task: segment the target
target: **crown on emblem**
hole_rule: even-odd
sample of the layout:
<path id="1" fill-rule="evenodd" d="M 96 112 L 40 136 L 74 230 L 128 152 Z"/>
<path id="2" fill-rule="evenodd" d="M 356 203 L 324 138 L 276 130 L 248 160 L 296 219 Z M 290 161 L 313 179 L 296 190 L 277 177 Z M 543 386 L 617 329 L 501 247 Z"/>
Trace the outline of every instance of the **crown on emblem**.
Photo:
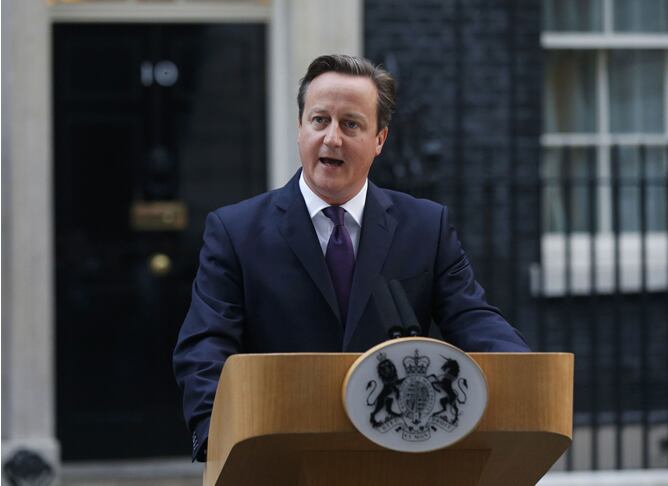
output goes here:
<path id="1" fill-rule="evenodd" d="M 406 373 L 411 374 L 426 374 L 428 368 L 430 364 L 430 359 L 426 356 L 420 356 L 418 351 L 416 348 L 414 356 L 406 356 L 403 360 L 403 365 Z"/>

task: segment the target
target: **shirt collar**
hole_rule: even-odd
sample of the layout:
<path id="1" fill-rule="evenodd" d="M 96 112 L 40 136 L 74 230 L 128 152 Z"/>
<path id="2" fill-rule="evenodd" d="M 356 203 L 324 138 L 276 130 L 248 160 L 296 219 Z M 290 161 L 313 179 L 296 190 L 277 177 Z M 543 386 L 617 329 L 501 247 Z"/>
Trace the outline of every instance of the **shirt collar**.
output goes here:
<path id="1" fill-rule="evenodd" d="M 331 206 L 314 193 L 305 181 L 303 171 L 302 172 L 299 181 L 299 187 L 307 207 L 309 214 L 312 220 L 322 209 Z M 360 191 L 353 198 L 341 205 L 361 228 L 368 186 L 368 179 L 366 179 L 364 184 Z"/>

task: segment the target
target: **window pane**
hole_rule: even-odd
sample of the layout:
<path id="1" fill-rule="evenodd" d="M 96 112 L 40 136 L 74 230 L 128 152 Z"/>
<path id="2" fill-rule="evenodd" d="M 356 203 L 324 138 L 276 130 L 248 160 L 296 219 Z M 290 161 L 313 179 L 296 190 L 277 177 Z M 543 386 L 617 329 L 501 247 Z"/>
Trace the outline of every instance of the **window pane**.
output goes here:
<path id="1" fill-rule="evenodd" d="M 590 201 L 594 199 L 589 193 L 598 190 L 593 186 L 596 182 L 596 161 L 594 148 L 588 147 L 565 147 L 563 148 L 549 148 L 544 151 L 542 168 L 543 198 L 543 217 L 544 229 L 548 232 L 558 233 L 569 232 L 588 232 L 596 225 L 591 223 Z"/>
<path id="2" fill-rule="evenodd" d="M 596 117 L 597 104 L 595 67 L 596 63 L 596 54 L 591 51 L 547 51 L 544 97 L 545 116 L 544 121 L 544 131 L 548 133 L 581 132 L 596 132 L 597 128 Z"/>
<path id="3" fill-rule="evenodd" d="M 651 231 L 664 231 L 668 230 L 668 200 L 666 192 L 668 185 L 668 147 L 647 149 L 646 154 L 647 206 L 647 228 Z"/>
<path id="4" fill-rule="evenodd" d="M 615 0 L 614 5 L 614 30 L 622 32 L 668 32 L 668 0 Z"/>
<path id="5" fill-rule="evenodd" d="M 617 147 L 617 153 L 618 167 L 614 169 L 618 179 L 619 196 L 617 210 L 619 214 L 621 231 L 636 232 L 642 230 L 643 212 L 644 203 L 644 224 L 646 229 L 650 231 L 666 231 L 666 178 L 668 173 L 665 147 L 633 147 Z M 642 196 L 642 188 L 643 184 L 645 193 L 644 202 Z M 612 161 L 616 160 L 612 153 Z"/>
<path id="6" fill-rule="evenodd" d="M 543 204 L 543 221 L 544 231 L 552 233 L 564 231 L 564 209 L 563 197 L 560 189 L 559 176 L 559 149 L 545 149 L 543 156 L 542 166 Z"/>
<path id="7" fill-rule="evenodd" d="M 601 0 L 544 0 L 543 17 L 543 30 L 550 31 L 602 31 L 602 23 Z"/>
<path id="8" fill-rule="evenodd" d="M 665 109 L 664 90 L 664 73 L 665 51 L 646 51 L 620 50 L 610 52 L 609 64 L 610 94 L 610 128 L 613 133 L 662 133 L 664 129 L 664 113 Z"/>
<path id="9" fill-rule="evenodd" d="M 619 223 L 622 231 L 632 232 L 636 232 L 640 230 L 640 203 L 638 151 L 636 147 L 618 147 L 619 158 L 618 163 L 618 168 L 614 169 L 618 182 L 618 190 L 619 197 L 617 207 L 612 210 L 619 212 Z M 615 160 L 613 155 L 611 160 Z"/>

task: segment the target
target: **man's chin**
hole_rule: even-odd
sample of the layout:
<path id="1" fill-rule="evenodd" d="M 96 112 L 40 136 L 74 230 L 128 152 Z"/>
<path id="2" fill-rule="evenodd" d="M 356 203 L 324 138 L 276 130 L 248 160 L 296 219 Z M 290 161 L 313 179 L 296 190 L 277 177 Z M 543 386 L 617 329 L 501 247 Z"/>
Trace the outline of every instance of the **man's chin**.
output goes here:
<path id="1" fill-rule="evenodd" d="M 334 205 L 341 205 L 347 201 L 346 195 L 350 192 L 344 188 L 338 185 L 326 184 L 317 184 L 314 192 L 322 199 L 329 204 Z"/>
<path id="2" fill-rule="evenodd" d="M 350 182 L 345 173 L 339 170 L 321 170 L 323 167 L 319 167 L 309 176 L 305 174 L 305 181 L 314 193 L 323 200 L 329 204 L 334 205 L 340 205 L 344 203 L 356 194 L 355 189 L 355 184 Z"/>

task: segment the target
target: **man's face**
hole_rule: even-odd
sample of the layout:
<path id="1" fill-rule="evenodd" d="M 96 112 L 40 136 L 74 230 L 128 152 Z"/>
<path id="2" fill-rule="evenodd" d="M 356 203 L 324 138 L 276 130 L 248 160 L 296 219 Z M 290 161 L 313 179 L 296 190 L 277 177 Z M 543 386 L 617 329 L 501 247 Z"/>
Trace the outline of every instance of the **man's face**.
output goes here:
<path id="1" fill-rule="evenodd" d="M 333 72 L 327 72 L 313 79 L 307 89 L 302 117 L 299 121 L 298 145 L 305 181 L 314 193 L 331 205 L 341 205 L 356 195 L 364 184 L 374 158 L 379 155 L 387 136 L 387 128 L 377 132 L 376 106 L 378 93 L 373 81 L 367 77 L 347 75 Z"/>

